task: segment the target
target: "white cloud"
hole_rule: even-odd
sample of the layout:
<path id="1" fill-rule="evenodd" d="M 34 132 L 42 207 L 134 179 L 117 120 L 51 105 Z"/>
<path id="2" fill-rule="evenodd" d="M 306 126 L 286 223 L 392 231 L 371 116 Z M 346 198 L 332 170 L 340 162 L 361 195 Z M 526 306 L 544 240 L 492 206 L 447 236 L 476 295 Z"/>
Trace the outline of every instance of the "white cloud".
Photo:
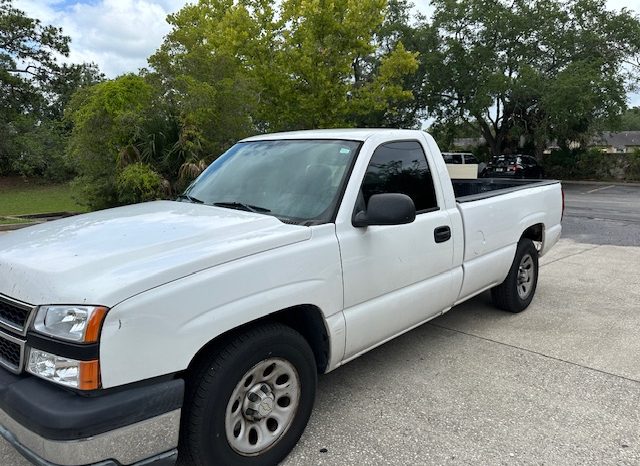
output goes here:
<path id="1" fill-rule="evenodd" d="M 134 72 L 146 65 L 146 60 L 161 44 L 164 36 L 169 32 L 170 27 L 166 20 L 167 15 L 178 10 L 185 4 L 187 0 L 95 0 L 90 2 L 55 0 L 16 0 L 15 5 L 45 23 L 63 27 L 64 34 L 69 35 L 72 40 L 69 62 L 95 62 L 106 75 L 111 77 L 127 72 Z"/>

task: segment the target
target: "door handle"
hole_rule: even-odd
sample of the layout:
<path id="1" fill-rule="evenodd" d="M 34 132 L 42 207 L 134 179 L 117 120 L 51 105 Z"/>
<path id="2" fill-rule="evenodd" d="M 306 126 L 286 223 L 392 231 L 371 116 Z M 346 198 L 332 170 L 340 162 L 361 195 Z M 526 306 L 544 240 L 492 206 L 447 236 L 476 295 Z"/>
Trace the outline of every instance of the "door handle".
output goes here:
<path id="1" fill-rule="evenodd" d="M 441 226 L 434 229 L 434 239 L 436 243 L 440 243 L 448 241 L 451 237 L 451 230 L 449 226 Z"/>

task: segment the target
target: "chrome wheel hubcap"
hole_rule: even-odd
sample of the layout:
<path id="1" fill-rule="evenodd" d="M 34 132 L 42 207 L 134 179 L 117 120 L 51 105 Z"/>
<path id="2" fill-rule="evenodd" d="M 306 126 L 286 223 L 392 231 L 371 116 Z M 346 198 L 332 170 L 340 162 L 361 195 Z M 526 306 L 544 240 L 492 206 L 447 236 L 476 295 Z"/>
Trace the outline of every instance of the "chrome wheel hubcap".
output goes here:
<path id="1" fill-rule="evenodd" d="M 227 440 L 232 448 L 241 455 L 250 456 L 261 454 L 275 444 L 290 427 L 297 411 L 300 395 L 300 384 L 298 374 L 294 366 L 286 360 L 278 358 L 269 358 L 257 364 L 247 371 L 236 386 L 228 402 L 225 415 L 225 428 Z"/>
<path id="2" fill-rule="evenodd" d="M 265 383 L 255 385 L 245 394 L 243 405 L 243 410 L 246 418 L 253 421 L 259 421 L 267 417 L 273 410 L 275 399 L 273 392 L 270 387 Z"/>
<path id="3" fill-rule="evenodd" d="M 529 295 L 532 288 L 535 275 L 534 264 L 532 257 L 527 253 L 521 260 L 518 270 L 517 283 L 517 291 L 520 298 L 525 300 Z"/>

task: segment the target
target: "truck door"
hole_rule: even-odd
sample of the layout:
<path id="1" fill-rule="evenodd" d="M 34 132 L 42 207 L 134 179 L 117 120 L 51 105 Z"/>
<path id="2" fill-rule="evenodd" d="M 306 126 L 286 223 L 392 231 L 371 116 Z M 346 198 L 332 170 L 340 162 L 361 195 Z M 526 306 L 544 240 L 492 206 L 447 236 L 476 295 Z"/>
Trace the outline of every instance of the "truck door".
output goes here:
<path id="1" fill-rule="evenodd" d="M 417 212 L 415 222 L 402 225 L 357 227 L 345 222 L 337 223 L 336 229 L 342 257 L 344 289 L 344 313 L 346 324 L 346 346 L 345 359 L 351 358 L 420 323 L 425 321 L 451 306 L 458 290 L 452 287 L 453 243 L 450 237 L 451 222 L 442 202 L 442 190 L 435 188 L 431 170 L 420 141 L 383 142 L 373 153 L 362 181 L 353 214 L 365 209 L 369 199 L 373 194 L 390 193 L 404 193 L 413 199 Z"/>

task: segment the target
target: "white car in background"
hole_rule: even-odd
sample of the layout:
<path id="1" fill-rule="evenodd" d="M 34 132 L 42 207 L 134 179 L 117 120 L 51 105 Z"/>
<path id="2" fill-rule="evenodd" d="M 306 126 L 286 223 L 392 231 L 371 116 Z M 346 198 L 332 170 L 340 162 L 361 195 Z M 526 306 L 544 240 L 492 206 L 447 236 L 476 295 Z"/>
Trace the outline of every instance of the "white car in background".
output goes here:
<path id="1" fill-rule="evenodd" d="M 479 160 L 471 153 L 457 152 L 443 152 L 442 155 L 450 175 L 451 179 L 477 179 L 486 167 L 486 163 L 477 161 Z"/>

